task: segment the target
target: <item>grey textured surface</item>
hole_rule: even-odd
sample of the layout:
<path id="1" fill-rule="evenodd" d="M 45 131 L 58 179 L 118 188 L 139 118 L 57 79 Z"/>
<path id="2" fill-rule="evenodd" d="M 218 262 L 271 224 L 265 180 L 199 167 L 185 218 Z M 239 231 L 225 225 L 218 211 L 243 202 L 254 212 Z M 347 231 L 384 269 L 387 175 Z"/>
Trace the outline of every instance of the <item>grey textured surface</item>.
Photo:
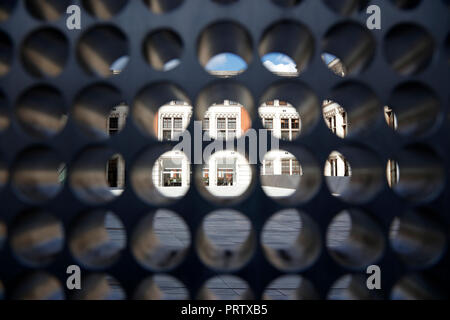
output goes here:
<path id="1" fill-rule="evenodd" d="M 212 243 L 221 248 L 233 250 L 239 247 L 249 235 L 250 225 L 247 219 L 241 215 L 228 210 L 220 210 L 207 218 L 204 225 L 205 232 Z M 262 239 L 264 245 L 274 248 L 285 248 L 292 244 L 302 230 L 302 220 L 295 210 L 285 210 L 273 216 L 266 225 Z M 184 224 L 180 218 L 169 212 L 160 209 L 155 217 L 154 224 L 155 231 L 161 244 L 171 249 L 182 249 L 190 244 L 191 238 Z M 232 276 L 219 276 L 207 282 L 206 287 L 218 298 L 228 300 L 238 299 L 248 288 L 245 281 Z M 265 294 L 272 299 L 290 299 L 300 284 L 300 279 L 293 277 L 284 277 L 267 286 Z M 187 298 L 186 288 L 180 283 L 169 278 L 158 276 L 155 281 L 164 293 L 164 298 L 174 300 Z M 344 214 L 337 217 L 327 242 L 330 248 L 335 247 L 345 239 L 351 226 L 351 221 L 348 215 Z M 105 225 L 112 242 L 116 243 L 118 248 L 124 248 L 125 233 L 120 222 L 108 215 L 106 216 Z M 120 294 L 121 290 L 113 280 L 112 283 L 113 290 Z M 345 288 L 347 282 L 342 282 L 335 289 Z M 336 289 L 333 294 L 337 295 Z"/>

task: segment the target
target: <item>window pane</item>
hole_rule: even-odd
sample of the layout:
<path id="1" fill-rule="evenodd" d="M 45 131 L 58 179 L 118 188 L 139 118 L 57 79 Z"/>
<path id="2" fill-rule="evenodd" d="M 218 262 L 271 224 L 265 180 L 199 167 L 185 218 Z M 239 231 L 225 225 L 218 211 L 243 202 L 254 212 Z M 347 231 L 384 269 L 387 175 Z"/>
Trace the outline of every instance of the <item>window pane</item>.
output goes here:
<path id="1" fill-rule="evenodd" d="M 217 119 L 217 129 L 226 129 L 226 123 L 225 118 L 221 118 Z"/>
<path id="2" fill-rule="evenodd" d="M 284 140 L 290 140 L 290 138 L 289 131 L 282 131 L 281 134 L 281 138 Z"/>
<path id="3" fill-rule="evenodd" d="M 234 182 L 234 170 L 232 169 L 217 168 L 217 186 L 233 186 Z"/>
<path id="4" fill-rule="evenodd" d="M 292 174 L 295 175 L 301 175 L 301 169 L 300 164 L 298 160 L 294 160 L 293 158 L 292 163 Z"/>
<path id="5" fill-rule="evenodd" d="M 181 130 L 174 130 L 173 137 L 173 139 L 180 139 L 178 138 L 182 135 L 183 131 Z"/>
<path id="6" fill-rule="evenodd" d="M 282 162 L 282 175 L 290 175 L 290 160 L 288 159 L 283 159 Z"/>
<path id="7" fill-rule="evenodd" d="M 181 187 L 182 185 L 182 170 L 173 168 L 171 169 L 165 169 L 163 173 L 163 186 L 168 187 Z"/>
<path id="8" fill-rule="evenodd" d="M 209 130 L 209 118 L 205 118 L 202 123 L 203 127 L 203 130 Z"/>
<path id="9" fill-rule="evenodd" d="M 163 133 L 163 140 L 171 140 L 171 131 L 169 130 L 164 130 Z"/>
<path id="10" fill-rule="evenodd" d="M 281 129 L 289 129 L 289 119 L 281 119 Z"/>
<path id="11" fill-rule="evenodd" d="M 299 129 L 300 125 L 299 119 L 292 119 L 292 129 Z"/>
<path id="12" fill-rule="evenodd" d="M 112 135 L 118 132 L 119 128 L 119 118 L 117 117 L 113 117 L 109 119 L 109 134 Z"/>
<path id="13" fill-rule="evenodd" d="M 228 129 L 236 129 L 236 119 L 234 118 L 229 118 L 228 121 Z"/>
<path id="14" fill-rule="evenodd" d="M 226 139 L 226 130 L 221 130 L 217 132 L 217 135 L 219 139 Z"/>
<path id="15" fill-rule="evenodd" d="M 109 119 L 111 120 L 110 121 L 109 124 L 110 128 L 114 128 L 118 129 L 118 119 L 119 121 L 118 117 L 113 117 Z"/>
<path id="16" fill-rule="evenodd" d="M 172 122 L 171 120 L 173 119 L 169 118 L 163 118 L 163 128 L 166 129 L 171 129 L 172 127 Z"/>
<path id="17" fill-rule="evenodd" d="M 202 176 L 203 182 L 205 186 L 209 186 L 209 168 L 203 168 L 203 172 Z"/>
<path id="18" fill-rule="evenodd" d="M 113 159 L 108 161 L 108 183 L 111 188 L 117 188 L 118 186 L 118 159 Z"/>
<path id="19" fill-rule="evenodd" d="M 272 175 L 274 174 L 273 161 L 271 160 L 266 160 L 265 163 L 265 175 Z"/>
<path id="20" fill-rule="evenodd" d="M 264 127 L 269 130 L 272 130 L 273 128 L 273 119 L 264 119 Z"/>
<path id="21" fill-rule="evenodd" d="M 174 129 L 182 129 L 183 127 L 183 123 L 182 118 L 174 118 Z"/>

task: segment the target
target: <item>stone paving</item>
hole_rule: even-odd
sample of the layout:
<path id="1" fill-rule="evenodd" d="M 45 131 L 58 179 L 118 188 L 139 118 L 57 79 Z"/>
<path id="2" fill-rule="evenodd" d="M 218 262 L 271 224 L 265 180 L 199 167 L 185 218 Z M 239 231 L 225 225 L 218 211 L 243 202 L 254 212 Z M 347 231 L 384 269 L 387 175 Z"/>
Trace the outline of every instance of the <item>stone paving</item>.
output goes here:
<path id="1" fill-rule="evenodd" d="M 241 215 L 225 210 L 220 210 L 205 220 L 204 229 L 210 241 L 220 248 L 233 250 L 239 247 L 247 237 L 250 231 L 249 221 Z M 273 248 L 285 248 L 293 243 L 303 227 L 298 214 L 291 210 L 287 210 L 271 219 L 266 226 L 262 239 L 264 244 Z M 162 244 L 171 249 L 179 250 L 189 245 L 190 237 L 182 220 L 165 210 L 159 210 L 154 221 L 154 230 Z M 213 279 L 206 284 L 208 288 L 217 298 L 230 300 L 239 298 L 247 289 L 245 282 L 234 277 L 226 276 L 220 276 Z M 287 299 L 293 295 L 300 282 L 298 278 L 287 277 L 274 283 L 267 288 L 266 295 L 274 299 Z M 187 297 L 187 292 L 182 284 L 164 276 L 158 276 L 155 281 L 164 293 L 166 299 L 183 299 Z M 119 250 L 124 248 L 126 242 L 122 226 L 118 220 L 107 214 L 106 227 L 111 240 Z M 341 215 L 338 220 L 328 240 L 328 246 L 334 247 L 347 236 L 351 223 L 348 215 Z M 120 290 L 114 284 L 115 290 Z"/>

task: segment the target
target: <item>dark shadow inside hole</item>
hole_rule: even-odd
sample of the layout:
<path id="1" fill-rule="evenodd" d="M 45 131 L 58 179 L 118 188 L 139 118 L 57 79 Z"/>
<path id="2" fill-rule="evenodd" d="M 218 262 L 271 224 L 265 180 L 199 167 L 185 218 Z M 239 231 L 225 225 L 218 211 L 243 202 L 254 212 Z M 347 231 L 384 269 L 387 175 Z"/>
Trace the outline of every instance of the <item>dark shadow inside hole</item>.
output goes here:
<path id="1" fill-rule="evenodd" d="M 339 152 L 334 152 L 327 161 L 325 173 L 328 187 L 333 195 L 351 203 L 364 203 L 369 201 L 375 197 L 380 190 L 382 184 L 384 171 L 376 157 L 371 151 L 350 147 L 346 147 Z"/>
<path id="2" fill-rule="evenodd" d="M 323 0 L 327 6 L 337 13 L 343 15 L 347 16 L 359 11 L 361 11 L 365 8 L 366 8 L 369 1 L 367 0 Z"/>
<path id="3" fill-rule="evenodd" d="M 364 213 L 358 210 L 350 210 L 342 212 L 335 217 L 329 225 L 327 233 L 327 247 L 332 256 L 341 264 L 349 268 L 358 269 L 362 269 L 376 262 L 382 256 L 385 245 L 383 235 L 381 229 L 374 220 Z"/>
<path id="4" fill-rule="evenodd" d="M 237 269 L 243 266 L 250 258 L 253 253 L 254 247 L 256 243 L 255 234 L 248 219 L 236 211 L 226 210 L 220 210 L 210 214 L 204 221 L 201 230 L 198 231 L 197 236 L 198 253 L 201 259 L 209 266 L 216 269 L 231 270 Z"/>
<path id="5" fill-rule="evenodd" d="M 390 298 L 393 300 L 446 300 L 449 296 L 445 289 L 441 287 L 441 285 L 432 280 L 428 276 L 417 273 L 405 276 L 396 283 L 391 292 Z"/>
<path id="6" fill-rule="evenodd" d="M 378 290 L 369 290 L 367 287 L 367 278 L 361 275 L 354 274 L 352 275 L 347 275 L 342 277 L 335 282 L 330 289 L 327 296 L 327 300 L 381 300 L 382 297 Z"/>
<path id="7" fill-rule="evenodd" d="M 330 54 L 335 57 L 338 58 L 343 65 L 344 75 L 349 74 L 357 74 L 363 71 L 371 61 L 375 50 L 376 44 L 369 30 L 362 26 L 355 23 L 346 22 L 333 26 L 327 33 L 323 41 L 323 53 Z M 324 62 L 328 65 L 330 62 Z"/>
<path id="8" fill-rule="evenodd" d="M 284 81 L 271 86 L 264 94 L 261 99 L 261 104 L 268 101 L 273 101 L 277 100 L 282 101 L 288 101 L 297 111 L 301 120 L 301 130 L 299 136 L 308 133 L 317 123 L 320 117 L 320 106 L 319 101 L 315 93 L 307 86 L 301 83 L 297 83 Z"/>
<path id="9" fill-rule="evenodd" d="M 81 290 L 76 290 L 72 295 L 72 299 L 77 300 L 126 300 L 126 294 L 124 290 L 118 281 L 114 278 L 106 274 L 102 273 L 94 273 L 82 278 Z"/>
<path id="10" fill-rule="evenodd" d="M 159 71 L 169 71 L 175 68 L 179 65 L 183 49 L 183 44 L 181 39 L 175 32 L 165 29 L 163 30 L 159 30 L 152 33 L 147 37 L 144 43 L 144 54 L 147 60 L 152 67 Z"/>
<path id="11" fill-rule="evenodd" d="M 167 13 L 174 10 L 182 4 L 184 0 L 144 0 L 145 5 L 148 6 L 151 11 L 156 14 L 162 14 Z"/>
<path id="12" fill-rule="evenodd" d="M 78 197 L 85 202 L 94 204 L 105 203 L 111 201 L 122 193 L 123 189 L 110 187 L 110 172 L 108 172 L 108 165 L 115 155 L 113 151 L 109 149 L 101 147 L 90 147 L 82 152 L 73 165 L 69 173 L 70 177 L 70 183 L 72 188 Z M 119 174 L 124 174 L 122 170 Z M 117 175 L 119 173 L 117 169 Z"/>
<path id="13" fill-rule="evenodd" d="M 423 0 L 391 0 L 392 3 L 399 8 L 407 10 L 416 8 L 422 1 Z"/>
<path id="14" fill-rule="evenodd" d="M 59 19 L 66 11 L 67 7 L 69 7 L 72 1 L 66 0 L 26 0 L 26 6 L 30 14 L 34 17 L 41 20 L 48 21 L 54 21 Z"/>
<path id="15" fill-rule="evenodd" d="M 229 5 L 239 1 L 240 0 L 212 0 L 215 2 L 222 5 Z"/>
<path id="16" fill-rule="evenodd" d="M 141 221 L 134 234 L 132 240 L 132 248 L 135 256 L 141 264 L 150 269 L 165 270 L 175 267 L 183 260 L 187 253 L 188 248 L 190 244 L 190 234 L 184 221 L 177 215 L 170 211 L 161 209 L 147 216 Z"/>
<path id="17" fill-rule="evenodd" d="M 28 200 L 34 202 L 44 202 L 53 198 L 58 194 L 62 187 L 62 182 L 60 179 L 60 169 L 63 164 L 51 150 L 46 148 L 32 148 L 22 153 L 17 160 L 13 169 L 12 182 L 17 191 Z"/>
<path id="18" fill-rule="evenodd" d="M 426 134 L 436 125 L 441 109 L 440 101 L 434 92 L 429 88 L 419 83 L 413 82 L 409 82 L 400 85 L 395 88 L 389 100 L 389 106 L 395 113 L 397 120 L 397 131 L 402 134 L 406 135 L 419 136 Z"/>
<path id="19" fill-rule="evenodd" d="M 6 96 L 1 92 L 0 93 L 0 133 L 8 129 L 9 125 L 10 125 L 9 106 L 9 102 Z"/>
<path id="20" fill-rule="evenodd" d="M 430 63 L 434 54 L 435 42 L 433 38 L 426 29 L 414 24 L 400 24 L 391 29 L 387 34 L 385 42 L 385 51 L 386 57 L 393 69 L 403 75 L 409 75 L 416 74 L 425 70 Z"/>
<path id="21" fill-rule="evenodd" d="M 266 68 L 280 76 L 296 76 L 305 70 L 314 52 L 314 39 L 308 28 L 298 23 L 290 21 L 282 21 L 270 27 L 265 32 L 262 40 L 259 45 L 259 53 Z"/>
<path id="22" fill-rule="evenodd" d="M 63 34 L 55 29 L 49 28 L 44 28 L 33 33 L 26 39 L 22 47 L 22 60 L 27 70 L 33 75 L 38 77 L 42 77 L 46 76 L 55 77 L 61 74 L 66 64 L 69 54 L 69 45 L 67 40 Z"/>
<path id="23" fill-rule="evenodd" d="M 340 128 L 336 128 L 336 134 L 342 138 L 354 136 L 358 134 L 363 134 L 371 130 L 380 119 L 382 107 L 378 97 L 374 94 L 372 90 L 364 85 L 352 82 L 348 82 L 339 85 L 333 89 L 329 100 L 324 103 L 324 113 L 329 105 L 337 102 L 339 111 L 342 115 L 342 133 L 339 134 Z"/>
<path id="24" fill-rule="evenodd" d="M 16 116 L 23 129 L 31 136 L 39 138 L 46 138 L 54 136 L 60 132 L 65 127 L 68 117 L 67 118 L 66 104 L 61 92 L 51 86 L 41 85 L 32 88 L 22 94 L 18 99 L 15 110 Z"/>
<path id="25" fill-rule="evenodd" d="M 198 57 L 201 65 L 211 73 L 219 77 L 228 77 L 236 75 L 244 71 L 252 59 L 252 51 L 251 38 L 248 32 L 241 25 L 231 22 L 223 21 L 212 24 L 202 31 L 197 45 L 198 51 Z M 227 59 L 233 59 L 237 60 L 242 59 L 239 70 L 228 70 L 227 63 Z M 210 63 L 213 58 L 220 60 L 214 63 L 214 69 Z M 216 63 L 225 67 L 219 68 Z M 230 55 L 223 55 L 225 54 L 232 54 Z"/>
<path id="26" fill-rule="evenodd" d="M 3 246 L 7 238 L 8 233 L 7 231 L 7 227 L 5 223 L 1 220 L 0 221 L 0 252 L 3 248 Z"/>
<path id="27" fill-rule="evenodd" d="M 118 122 L 122 120 L 120 116 L 126 114 L 129 109 L 122 102 L 123 100 L 119 91 L 115 88 L 106 84 L 96 84 L 85 89 L 77 96 L 73 110 L 73 116 L 79 126 L 87 135 L 97 139 L 103 139 L 115 133 L 116 128 L 118 132 L 125 125 Z M 113 126 L 111 118 L 117 119 L 117 126 Z M 118 117 L 110 114 L 115 112 L 118 112 Z"/>
<path id="28" fill-rule="evenodd" d="M 104 268 L 110 266 L 118 260 L 122 250 L 124 250 L 126 245 L 126 234 L 125 229 L 120 219 L 113 212 L 99 211 L 95 211 L 86 213 L 76 219 L 70 233 L 69 245 L 72 253 L 83 265 L 93 268 Z"/>
<path id="29" fill-rule="evenodd" d="M 428 201 L 438 196 L 444 184 L 444 172 L 441 161 L 433 151 L 425 147 L 419 145 L 406 148 L 397 155 L 394 160 L 399 165 L 399 174 L 398 183 L 393 186 L 393 190 L 400 196 L 410 201 L 419 202 Z"/>
<path id="30" fill-rule="evenodd" d="M 420 267 L 430 265 L 438 261 L 445 249 L 446 241 L 445 233 L 441 229 L 438 223 L 431 219 L 432 212 L 419 211 L 415 212 L 408 212 L 403 216 L 394 220 L 390 229 L 390 240 L 393 248 L 408 265 Z"/>
<path id="31" fill-rule="evenodd" d="M 64 242 L 64 232 L 62 224 L 53 216 L 44 212 L 29 212 L 20 215 L 15 221 L 11 231 L 11 236 L 10 240 L 12 249 L 19 258 L 28 263 L 34 266 L 44 266 L 52 262 L 58 253 L 62 250 Z"/>
<path id="32" fill-rule="evenodd" d="M 13 44 L 11 40 L 7 34 L 2 32 L 0 32 L 0 76 L 2 76 L 6 75 L 9 71 L 10 70 L 13 57 Z"/>
<path id="33" fill-rule="evenodd" d="M 18 1 L 16 0 L 3 0 L 0 4 L 0 22 L 6 21 L 10 16 L 15 8 L 16 5 Z"/>
<path id="34" fill-rule="evenodd" d="M 99 18 L 104 19 L 110 19 L 121 11 L 127 4 L 128 0 L 83 0 L 83 6 L 93 15 Z"/>
<path id="35" fill-rule="evenodd" d="M 275 4 L 279 5 L 279 6 L 288 8 L 289 7 L 293 7 L 301 3 L 302 0 L 272 0 Z"/>
<path id="36" fill-rule="evenodd" d="M 129 62 L 128 47 L 128 42 L 126 37 L 120 30 L 115 27 L 109 26 L 99 26 L 91 29 L 84 33 L 79 42 L 77 48 L 77 53 L 80 61 L 88 72 L 104 77 L 108 77 L 112 75 L 121 73 Z"/>
<path id="37" fill-rule="evenodd" d="M 264 228 L 261 241 L 265 252 L 270 262 L 278 268 L 285 271 L 292 271 L 306 268 L 315 262 L 321 250 L 321 241 L 318 229 L 314 222 L 308 216 L 293 209 L 288 209 L 275 214 L 266 224 Z"/>
<path id="38" fill-rule="evenodd" d="M 153 137 L 158 140 L 159 138 L 158 122 L 159 124 L 158 113 L 162 106 L 169 105 L 173 102 L 173 104 L 180 104 L 185 102 L 190 106 L 190 98 L 184 93 L 182 89 L 177 86 L 167 83 L 157 83 L 146 87 L 139 92 L 134 102 L 132 114 L 134 121 L 140 130 L 145 134 Z"/>
<path id="39" fill-rule="evenodd" d="M 11 296 L 12 300 L 26 300 L 24 301 L 33 300 L 64 300 L 65 298 L 64 288 L 62 286 L 59 280 L 55 277 L 42 271 L 38 271 L 33 273 L 27 274 L 23 276 L 18 280 L 18 284 L 14 289 Z"/>

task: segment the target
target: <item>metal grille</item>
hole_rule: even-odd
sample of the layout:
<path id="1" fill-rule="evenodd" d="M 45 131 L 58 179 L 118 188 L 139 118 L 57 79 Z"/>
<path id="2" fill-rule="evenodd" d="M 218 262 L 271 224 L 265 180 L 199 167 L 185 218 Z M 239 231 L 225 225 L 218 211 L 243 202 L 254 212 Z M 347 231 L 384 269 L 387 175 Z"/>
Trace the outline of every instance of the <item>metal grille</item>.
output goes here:
<path id="1" fill-rule="evenodd" d="M 448 85 L 449 81 L 449 1 L 393 1 L 259 0 L 215 1 L 199 0 L 93 1 L 0 1 L 0 284 L 0 298 L 77 298 L 158 297 L 151 277 L 166 274 L 181 281 L 191 298 L 209 298 L 204 283 L 218 275 L 234 275 L 248 283 L 247 297 L 261 299 L 268 285 L 282 275 L 300 275 L 303 280 L 297 289 L 297 298 L 436 298 L 447 296 L 450 289 L 448 241 L 450 221 L 450 123 Z M 291 200 L 279 202 L 264 194 L 259 176 L 254 174 L 250 191 L 238 201 L 229 204 L 204 197 L 198 184 L 192 183 L 187 194 L 176 202 L 151 195 L 152 187 L 139 178 L 151 169 L 157 158 L 176 144 L 158 141 L 152 133 L 152 121 L 158 107 L 170 101 L 190 101 L 198 118 L 202 118 L 208 105 L 226 100 L 241 102 L 250 112 L 253 128 L 264 128 L 254 106 L 277 99 L 287 101 L 299 110 L 303 132 L 292 142 L 280 141 L 280 148 L 294 154 L 302 163 L 303 181 Z M 224 207 L 238 211 L 252 224 L 248 239 L 236 254 L 214 250 L 201 229 L 202 222 L 209 213 Z M 178 214 L 187 225 L 192 244 L 179 251 L 154 252 L 144 260 L 140 243 L 152 235 L 152 214 L 162 207 Z M 274 249 L 262 244 L 263 226 L 276 213 L 289 208 L 301 210 L 302 228 L 307 231 L 292 248 Z M 333 197 L 320 170 L 333 149 L 343 153 L 353 168 L 349 186 L 340 198 Z M 103 257 L 105 235 L 97 231 L 107 212 L 113 212 L 122 222 L 127 241 L 118 255 Z M 247 71 L 225 79 L 206 72 L 203 67 L 211 57 L 223 51 L 239 54 L 248 65 Z M 321 118 L 320 102 L 331 99 L 346 107 L 350 129 L 345 140 L 333 135 Z M 284 78 L 265 69 L 259 57 L 277 48 L 292 56 L 301 72 L 298 77 Z M 122 154 L 126 164 L 125 192 L 113 198 L 108 191 L 104 165 L 115 154 Z M 97 129 L 105 124 L 109 106 L 125 101 L 131 107 L 129 120 L 121 132 L 108 138 Z M 332 250 L 326 239 L 339 213 L 345 210 L 351 220 L 348 241 Z M 84 290 L 75 293 L 65 289 L 68 265 L 81 264 Z M 374 262 L 382 269 L 382 291 L 365 291 L 366 266 Z M 82 30 L 67 30 L 65 10 L 71 3 L 82 6 Z M 326 52 L 341 58 L 349 74 L 345 79 L 329 71 L 320 55 Z M 379 4 L 382 14 L 382 30 L 367 30 L 365 6 Z M 395 159 L 400 167 L 399 183 L 390 189 L 384 173 L 389 159 Z M 388 104 L 399 117 L 397 133 L 384 123 L 383 107 Z M 125 54 L 130 57 L 127 67 L 119 74 L 110 77 L 110 65 Z M 57 168 L 66 163 L 68 179 L 60 186 Z M 178 57 L 179 67 L 162 73 L 164 64 Z M 83 240 L 100 251 L 83 252 Z M 192 167 L 194 176 L 202 176 L 202 165 Z M 333 289 L 340 280 L 347 289 L 337 292 Z M 393 224 L 398 225 L 396 234 L 389 233 Z M 187 130 L 194 132 L 192 120 Z"/>

